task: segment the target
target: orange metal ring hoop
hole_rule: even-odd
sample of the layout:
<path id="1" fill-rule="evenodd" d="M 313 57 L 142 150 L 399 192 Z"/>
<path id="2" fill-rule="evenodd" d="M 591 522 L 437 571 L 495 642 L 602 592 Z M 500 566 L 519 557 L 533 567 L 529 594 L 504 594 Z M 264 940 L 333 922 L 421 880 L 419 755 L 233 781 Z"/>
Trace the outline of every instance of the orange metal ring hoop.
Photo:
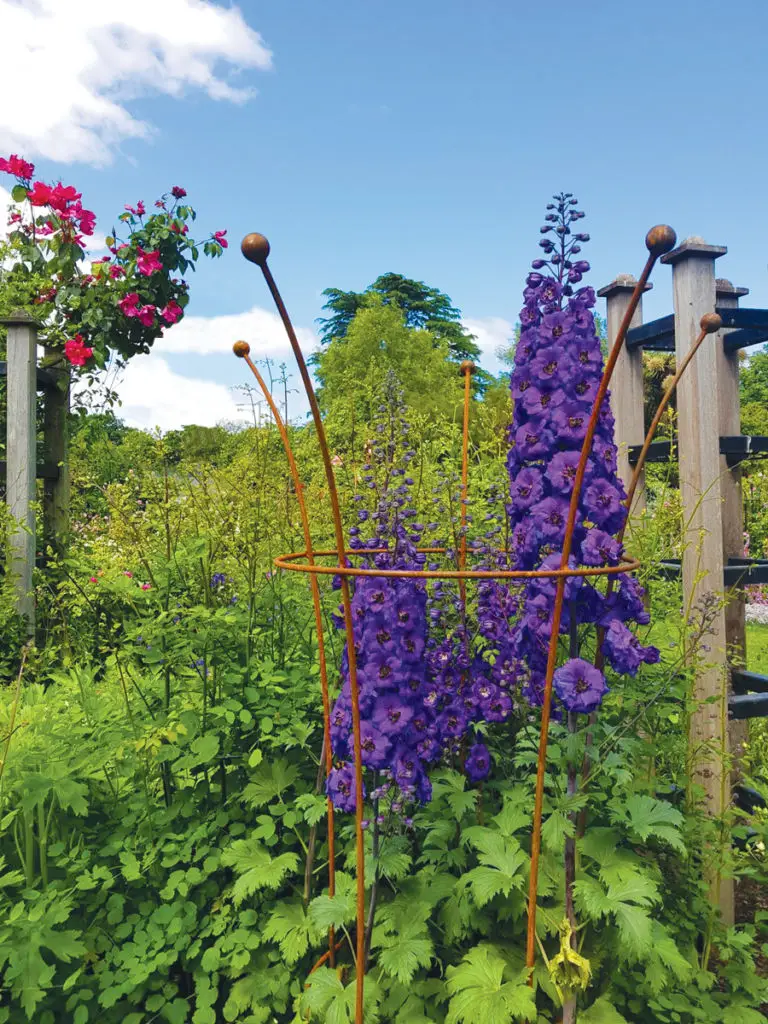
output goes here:
<path id="1" fill-rule="evenodd" d="M 477 579 L 481 580 L 504 579 L 560 578 L 592 576 L 610 576 L 635 571 L 641 566 L 640 560 L 622 560 L 617 566 L 607 566 L 538 570 L 438 570 L 366 569 L 349 566 L 324 566 L 316 564 L 299 563 L 298 559 L 307 558 L 307 552 L 291 552 L 273 559 L 275 567 L 293 572 L 351 577 L 411 578 L 422 579 Z M 359 556 L 375 553 L 384 553 L 387 549 L 345 549 L 345 556 Z M 312 550 L 313 557 L 339 557 L 336 549 Z M 442 553 L 445 549 L 439 548 L 417 548 L 420 553 Z"/>

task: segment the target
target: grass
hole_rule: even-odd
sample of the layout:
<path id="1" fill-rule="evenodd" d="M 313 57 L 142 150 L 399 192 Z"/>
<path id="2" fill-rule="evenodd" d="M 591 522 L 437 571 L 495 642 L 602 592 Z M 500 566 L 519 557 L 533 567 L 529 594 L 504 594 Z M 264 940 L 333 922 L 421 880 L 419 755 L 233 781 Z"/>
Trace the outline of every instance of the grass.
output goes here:
<path id="1" fill-rule="evenodd" d="M 747 642 L 747 668 L 751 671 L 768 674 L 768 626 L 749 623 L 746 628 Z"/>

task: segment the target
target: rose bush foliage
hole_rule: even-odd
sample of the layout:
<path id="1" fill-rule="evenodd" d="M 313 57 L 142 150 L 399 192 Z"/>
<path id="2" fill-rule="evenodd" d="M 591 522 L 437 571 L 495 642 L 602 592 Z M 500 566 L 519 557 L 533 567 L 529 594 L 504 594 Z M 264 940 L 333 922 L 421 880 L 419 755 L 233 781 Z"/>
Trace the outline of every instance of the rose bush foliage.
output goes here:
<path id="1" fill-rule="evenodd" d="M 194 270 L 201 251 L 210 257 L 219 257 L 227 246 L 226 231 L 216 231 L 199 243 L 188 234 L 196 216 L 194 209 L 185 202 L 187 192 L 177 185 L 157 200 L 149 214 L 143 202 L 127 206 L 117 219 L 124 237 L 115 229 L 105 238 L 109 254 L 92 261 L 89 270 L 84 269 L 88 239 L 94 236 L 96 215 L 82 205 L 82 196 L 73 186 L 34 180 L 34 165 L 15 155 L 0 160 L 0 170 L 16 178 L 12 193 L 14 204 L 9 219 L 10 275 L 46 280 L 47 286 L 33 299 L 49 346 L 61 349 L 70 365 L 89 372 L 104 368 L 111 358 L 122 364 L 138 353 L 147 353 L 166 328 L 181 320 L 189 300 L 189 286 L 184 276 Z"/>

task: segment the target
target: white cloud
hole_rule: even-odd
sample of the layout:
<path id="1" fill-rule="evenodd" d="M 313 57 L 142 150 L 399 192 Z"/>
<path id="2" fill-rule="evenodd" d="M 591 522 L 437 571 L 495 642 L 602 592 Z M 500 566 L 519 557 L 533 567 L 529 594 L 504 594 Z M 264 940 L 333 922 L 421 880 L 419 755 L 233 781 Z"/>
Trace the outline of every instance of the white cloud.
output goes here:
<path id="1" fill-rule="evenodd" d="M 154 353 L 147 356 L 137 356 L 127 366 L 116 385 L 116 389 L 123 403 L 114 412 L 130 426 L 151 430 L 158 427 L 163 431 L 179 428 L 187 424 L 211 426 L 224 422 L 247 422 L 247 416 L 240 410 L 235 396 L 229 387 L 209 380 L 186 377 L 173 371 L 166 360 Z"/>
<path id="2" fill-rule="evenodd" d="M 258 307 L 254 307 L 246 312 L 215 317 L 203 317 L 187 316 L 178 324 L 168 329 L 164 337 L 155 343 L 153 351 L 165 354 L 195 354 L 199 355 L 228 354 L 233 360 L 232 347 L 236 340 L 246 340 L 250 344 L 252 359 L 258 360 L 268 357 L 278 363 L 282 361 L 293 364 L 292 351 L 280 319 L 275 313 Z M 296 332 L 304 354 L 308 357 L 317 345 L 317 338 L 309 328 L 296 327 Z"/>
<path id="3" fill-rule="evenodd" d="M 179 99 L 188 89 L 202 89 L 211 99 L 244 102 L 253 92 L 235 87 L 217 74 L 221 65 L 265 70 L 271 68 L 271 54 L 258 33 L 249 27 L 237 7 L 223 7 L 206 0 L 133 0 L 117 4 L 114 0 L 0 0 L 0 65 L 5 83 L 15 83 L 24 102 L 12 99 L 6 86 L 6 100 L 0 107 L 0 152 L 17 152 L 26 156 L 42 156 L 61 162 L 109 163 L 115 146 L 123 139 L 149 137 L 153 126 L 135 118 L 124 104 L 132 97 L 160 92 Z"/>
<path id="4" fill-rule="evenodd" d="M 223 422 L 253 423 L 253 414 L 245 395 L 214 379 L 221 374 L 224 359 L 229 360 L 242 384 L 257 386 L 246 365 L 233 355 L 232 346 L 236 340 L 247 340 L 251 347 L 251 356 L 257 363 L 267 358 L 272 360 L 275 373 L 281 362 L 287 363 L 289 387 L 298 389 L 298 374 L 291 349 L 278 316 L 270 311 L 255 307 L 243 313 L 213 317 L 188 316 L 156 342 L 150 355 L 135 356 L 113 386 L 123 402 L 115 413 L 129 425 L 146 429 L 177 429 L 186 424 L 210 426 Z M 201 356 L 210 367 L 210 372 L 203 377 L 189 377 L 172 369 L 166 357 Z M 291 419 L 303 418 L 308 410 L 303 395 L 292 391 L 289 406 Z M 296 331 L 304 352 L 307 357 L 316 347 L 317 340 L 311 329 L 298 327 Z M 259 415 L 269 417 L 266 405 L 262 402 Z M 276 399 L 282 401 L 282 386 L 276 386 Z M 199 373 L 200 360 L 195 359 L 195 372 Z"/>
<path id="5" fill-rule="evenodd" d="M 481 348 L 480 362 L 483 368 L 495 373 L 504 368 L 497 356 L 498 351 L 508 348 L 514 337 L 514 325 L 504 318 L 495 316 L 481 318 L 464 318 L 463 323 L 464 327 L 475 336 L 477 345 Z"/>

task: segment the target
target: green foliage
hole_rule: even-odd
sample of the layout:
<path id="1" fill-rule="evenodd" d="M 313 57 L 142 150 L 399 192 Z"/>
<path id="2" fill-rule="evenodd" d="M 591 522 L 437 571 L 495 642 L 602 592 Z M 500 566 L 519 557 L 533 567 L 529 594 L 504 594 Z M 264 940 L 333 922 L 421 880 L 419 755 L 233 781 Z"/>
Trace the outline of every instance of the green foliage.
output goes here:
<path id="1" fill-rule="evenodd" d="M 327 417 L 327 427 L 331 440 L 345 452 L 360 446 L 368 439 L 376 410 L 381 403 L 380 391 L 390 370 L 402 384 L 406 403 L 425 425 L 431 423 L 432 436 L 438 435 L 445 422 L 453 420 L 459 413 L 461 402 L 461 381 L 454 364 L 450 362 L 446 345 L 426 329 L 408 328 L 398 307 L 370 298 L 354 317 L 343 339 L 334 339 L 317 356 L 317 376 L 320 383 L 319 399 Z"/>
<path id="2" fill-rule="evenodd" d="M 446 987 L 451 999 L 445 1024 L 469 1024 L 481 1020 L 486 1024 L 508 1024 L 513 1021 L 524 1021 L 536 1016 L 536 1007 L 532 990 L 527 983 L 528 972 L 524 970 L 513 974 L 506 959 L 492 946 L 480 945 L 469 951 L 458 967 L 449 968 Z"/>
<path id="3" fill-rule="evenodd" d="M 451 358 L 457 361 L 477 358 L 480 351 L 471 335 L 461 325 L 461 311 L 453 306 L 449 297 L 436 289 L 397 274 L 387 273 L 379 277 L 363 293 L 345 292 L 335 288 L 328 288 L 322 293 L 327 300 L 323 308 L 330 312 L 330 316 L 319 321 L 321 325 L 320 336 L 323 343 L 345 339 L 357 314 L 369 304 L 371 298 L 379 299 L 384 305 L 397 307 L 401 311 L 405 324 L 409 328 L 427 331 L 447 345 Z"/>
<path id="4" fill-rule="evenodd" d="M 127 429 L 110 415 L 73 421 L 73 471 L 78 493 L 72 547 L 38 576 L 39 616 L 47 643 L 31 650 L 15 704 L 21 638 L 6 631 L 0 657 L 0 739 L 10 743 L 0 754 L 0 968 L 5 986 L 0 1021 L 204 1024 L 288 1024 L 354 1021 L 356 889 L 354 836 L 349 815 L 336 814 L 336 895 L 329 895 L 317 640 L 307 581 L 271 571 L 274 555 L 304 543 L 278 440 L 266 427 L 226 435 L 185 431 L 163 438 Z M 564 910 L 563 855 L 566 838 L 576 838 L 576 952 L 590 963 L 591 983 L 578 994 L 578 1020 L 591 1024 L 750 1024 L 767 997 L 754 957 L 768 941 L 768 919 L 726 929 L 711 911 L 705 877 L 722 858 L 722 836 L 688 798 L 690 765 L 684 735 L 692 704 L 681 652 L 701 641 L 701 626 L 680 621 L 678 585 L 652 581 L 653 623 L 646 638 L 662 647 L 662 662 L 617 680 L 591 733 L 588 768 L 575 795 L 568 792 L 568 765 L 584 763 L 585 736 L 552 722 L 538 895 L 538 953 L 532 988 L 523 964 L 537 724 L 521 701 L 511 721 L 486 729 L 495 769 L 482 788 L 471 785 L 456 761 L 432 772 L 433 798 L 406 826 L 382 798 L 383 831 L 366 830 L 366 913 L 375 892 L 366 993 L 366 1024 L 457 1024 L 560 1020 L 563 1008 L 544 961 L 558 955 Z M 367 344 L 379 330 L 392 338 L 406 368 L 422 343 L 433 367 L 412 398 L 418 511 L 432 517 L 432 489 L 457 470 L 457 428 L 439 402 L 459 387 L 454 367 L 429 333 L 404 326 L 394 306 L 374 305 L 360 311 L 343 345 Z M 310 428 L 292 428 L 317 544 L 332 547 L 321 473 Z M 650 566 L 679 529 L 678 507 L 658 479 L 654 512 L 632 536 L 633 547 Z M 738 818 L 743 849 L 724 866 L 757 887 L 767 880 L 768 815 Z M 483 428 L 472 439 L 475 530 L 481 533 L 486 491 L 499 480 L 497 434 Z M 355 475 L 362 458 L 351 444 L 338 477 L 345 517 L 353 522 Z M 337 437 L 353 419 L 353 403 L 336 388 Z M 360 417 L 374 407 L 380 374 L 375 360 Z M 338 634 L 327 629 L 331 685 L 337 684 Z M 755 744 L 749 768 L 768 792 L 762 748 Z M 0 625 L 13 624 L 9 598 L 0 579 Z M 322 585 L 323 611 L 333 611 L 338 595 Z M 335 938 L 334 965 L 323 958 L 331 927 Z"/>

